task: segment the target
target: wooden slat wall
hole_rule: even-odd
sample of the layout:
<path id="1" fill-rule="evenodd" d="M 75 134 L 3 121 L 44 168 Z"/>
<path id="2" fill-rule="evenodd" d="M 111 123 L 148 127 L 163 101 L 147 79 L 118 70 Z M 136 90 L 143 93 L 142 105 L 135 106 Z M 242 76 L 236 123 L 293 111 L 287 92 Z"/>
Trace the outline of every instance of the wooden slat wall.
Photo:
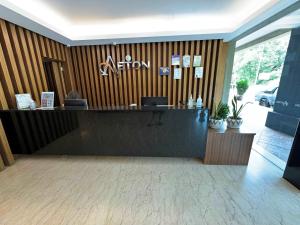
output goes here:
<path id="1" fill-rule="evenodd" d="M 227 44 L 220 40 L 209 40 L 205 41 L 191 41 L 171 42 L 151 43 L 129 44 L 93 46 L 83 46 L 71 47 L 71 69 L 74 73 L 74 81 L 76 88 L 84 98 L 87 98 L 90 106 L 127 105 L 134 103 L 141 104 L 141 96 L 168 96 L 169 100 L 169 104 L 176 105 L 180 102 L 186 102 L 191 93 L 196 99 L 200 94 L 203 100 L 204 106 L 211 108 L 214 102 L 219 101 L 221 98 L 223 88 L 224 76 L 225 59 L 227 52 Z M 106 61 L 107 56 L 111 55 L 115 62 L 120 61 L 124 61 L 127 54 L 131 55 L 133 60 L 142 60 L 146 61 L 150 60 L 150 70 L 124 70 L 120 72 L 119 78 L 109 72 L 109 76 L 101 76 L 99 70 L 99 63 Z M 186 54 L 191 55 L 191 61 L 193 61 L 193 55 L 202 55 L 202 66 L 204 66 L 204 75 L 202 79 L 198 79 L 194 78 L 194 68 L 182 68 L 182 80 L 173 80 L 174 66 L 171 66 L 171 58 L 172 54 L 180 54 L 182 56 Z M 159 76 L 159 68 L 162 66 L 169 66 L 171 69 L 171 76 Z"/>
<path id="2" fill-rule="evenodd" d="M 0 109 L 15 108 L 16 106 L 15 94 L 22 93 L 30 93 L 35 101 L 39 104 L 41 92 L 48 90 L 45 73 L 43 66 L 43 58 L 48 58 L 58 60 L 65 63 L 65 70 L 67 70 L 64 74 L 66 81 L 66 89 L 69 91 L 75 88 L 71 74 L 73 73 L 71 65 L 67 62 L 71 62 L 70 50 L 64 45 L 6 21 L 0 19 L 0 99 Z"/>
<path id="3" fill-rule="evenodd" d="M 194 99 L 201 95 L 205 107 L 212 108 L 213 104 L 221 99 L 223 90 L 225 62 L 228 46 L 221 40 L 212 40 L 169 42 L 129 44 L 92 46 L 80 46 L 68 48 L 67 46 L 8 22 L 0 19 L 0 109 L 16 108 L 15 93 L 31 93 L 33 99 L 40 103 L 40 96 L 42 91 L 47 91 L 48 87 L 43 66 L 43 58 L 50 58 L 64 63 L 64 80 L 61 93 L 65 94 L 72 90 L 77 90 L 83 98 L 87 98 L 90 106 L 109 106 L 128 105 L 134 103 L 141 104 L 141 96 L 168 96 L 169 104 L 176 105 L 180 102 L 186 102 L 191 93 Z M 124 61 L 127 54 L 131 55 L 133 60 L 150 60 L 150 70 L 121 70 L 119 78 L 111 74 L 107 76 L 100 76 L 98 63 L 106 61 L 107 56 L 111 55 L 115 61 Z M 204 75 L 202 79 L 194 79 L 194 68 L 182 68 L 182 80 L 173 80 L 174 66 L 171 66 L 171 54 L 178 54 L 182 56 L 186 54 L 191 55 L 191 62 L 194 55 L 201 55 L 204 69 Z M 171 70 L 171 76 L 159 76 L 159 70 L 160 66 L 169 66 Z M 58 96 L 61 101 L 65 96 Z"/>

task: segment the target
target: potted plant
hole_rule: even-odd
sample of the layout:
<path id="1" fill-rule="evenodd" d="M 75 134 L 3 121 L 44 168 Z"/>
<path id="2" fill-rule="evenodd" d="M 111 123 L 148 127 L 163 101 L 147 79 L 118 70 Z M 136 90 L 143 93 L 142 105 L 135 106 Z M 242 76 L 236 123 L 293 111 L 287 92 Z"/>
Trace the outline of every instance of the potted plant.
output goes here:
<path id="1" fill-rule="evenodd" d="M 240 80 L 236 82 L 237 94 L 239 95 L 237 96 L 238 100 L 242 100 L 242 97 L 247 90 L 249 86 L 249 83 L 247 79 L 240 79 Z"/>
<path id="2" fill-rule="evenodd" d="M 234 128 L 238 129 L 242 125 L 243 121 L 241 117 L 240 118 L 240 114 L 243 109 L 249 102 L 245 103 L 247 104 L 242 104 L 239 108 L 238 105 L 238 100 L 237 96 L 233 96 L 235 97 L 232 100 L 232 116 L 228 117 L 227 120 L 227 126 L 230 128 Z"/>
<path id="3" fill-rule="evenodd" d="M 218 130 L 222 128 L 224 123 L 224 121 L 227 117 L 229 113 L 229 107 L 228 105 L 223 103 L 220 101 L 218 105 L 217 105 L 213 114 L 210 118 L 209 121 L 209 125 L 211 128 L 218 129 Z"/>

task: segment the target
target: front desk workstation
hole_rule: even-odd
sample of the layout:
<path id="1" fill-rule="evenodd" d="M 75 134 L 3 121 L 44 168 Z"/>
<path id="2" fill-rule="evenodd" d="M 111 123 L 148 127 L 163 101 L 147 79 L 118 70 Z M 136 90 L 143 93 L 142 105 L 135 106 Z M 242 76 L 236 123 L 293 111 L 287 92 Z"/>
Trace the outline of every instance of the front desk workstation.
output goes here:
<path id="1" fill-rule="evenodd" d="M 123 156 L 148 156 L 191 157 L 204 158 L 206 141 L 208 128 L 208 110 L 204 109 L 187 109 L 186 107 L 156 106 L 148 107 L 109 107 L 82 109 L 77 107 L 59 107 L 52 110 L 7 110 L 1 111 L 1 117 L 4 118 L 7 135 L 14 153 L 57 155 L 100 155 Z"/>

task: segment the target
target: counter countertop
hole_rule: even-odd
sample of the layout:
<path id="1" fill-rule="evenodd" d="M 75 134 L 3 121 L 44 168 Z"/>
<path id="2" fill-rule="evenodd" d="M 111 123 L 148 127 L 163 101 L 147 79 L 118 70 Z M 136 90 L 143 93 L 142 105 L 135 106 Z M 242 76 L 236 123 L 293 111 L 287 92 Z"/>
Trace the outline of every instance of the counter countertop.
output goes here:
<path id="1" fill-rule="evenodd" d="M 227 128 L 227 126 L 224 126 L 221 130 L 217 130 L 212 128 L 209 128 L 208 131 L 210 133 L 217 133 L 226 134 L 230 133 L 245 134 L 251 134 L 255 135 L 257 133 L 252 129 L 247 128 L 245 125 L 242 125 L 239 129 L 231 128 Z"/>
<path id="2" fill-rule="evenodd" d="M 27 109 L 21 110 L 16 109 L 0 110 L 3 111 L 48 111 L 46 110 L 53 111 L 81 111 L 155 111 L 176 110 L 188 110 L 192 111 L 199 110 L 209 110 L 205 108 L 194 108 L 190 109 L 186 106 L 158 106 L 154 107 L 150 106 L 136 106 L 132 107 L 128 106 L 104 106 L 102 107 L 86 107 L 88 108 L 82 107 L 64 107 L 44 108 L 38 108 L 34 110 Z"/>

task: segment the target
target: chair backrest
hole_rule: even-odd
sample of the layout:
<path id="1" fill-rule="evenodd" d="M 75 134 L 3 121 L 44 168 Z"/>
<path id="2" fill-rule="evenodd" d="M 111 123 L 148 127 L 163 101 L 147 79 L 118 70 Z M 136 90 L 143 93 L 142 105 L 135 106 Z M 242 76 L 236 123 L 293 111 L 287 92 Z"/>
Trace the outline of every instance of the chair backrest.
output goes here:
<path id="1" fill-rule="evenodd" d="M 141 101 L 142 106 L 149 106 L 164 105 L 168 105 L 168 97 L 143 97 L 142 96 Z"/>
<path id="2" fill-rule="evenodd" d="M 68 107 L 73 106 L 80 106 L 84 107 L 88 106 L 87 101 L 87 99 L 65 99 L 64 102 L 64 106 L 66 107 L 70 106 Z"/>

